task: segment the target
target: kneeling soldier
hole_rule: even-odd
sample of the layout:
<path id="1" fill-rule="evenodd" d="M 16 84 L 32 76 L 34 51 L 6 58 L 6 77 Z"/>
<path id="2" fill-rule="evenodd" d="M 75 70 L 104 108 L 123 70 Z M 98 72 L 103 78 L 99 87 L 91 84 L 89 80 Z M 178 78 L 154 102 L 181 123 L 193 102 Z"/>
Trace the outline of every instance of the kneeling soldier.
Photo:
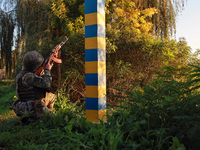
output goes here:
<path id="1" fill-rule="evenodd" d="M 50 62 L 48 62 L 44 68 L 44 72 L 42 76 L 38 76 L 33 73 L 40 67 L 44 60 L 43 56 L 39 53 L 35 51 L 30 51 L 25 54 L 23 60 L 23 67 L 21 71 L 17 76 L 16 79 L 16 91 L 18 99 L 18 100 L 14 102 L 14 110 L 17 116 L 18 116 L 22 117 L 21 121 L 25 124 L 29 123 L 31 119 L 35 119 L 39 118 L 46 112 L 52 114 L 53 107 L 56 95 L 48 91 L 49 87 L 50 89 L 52 78 L 50 73 L 51 67 Z"/>

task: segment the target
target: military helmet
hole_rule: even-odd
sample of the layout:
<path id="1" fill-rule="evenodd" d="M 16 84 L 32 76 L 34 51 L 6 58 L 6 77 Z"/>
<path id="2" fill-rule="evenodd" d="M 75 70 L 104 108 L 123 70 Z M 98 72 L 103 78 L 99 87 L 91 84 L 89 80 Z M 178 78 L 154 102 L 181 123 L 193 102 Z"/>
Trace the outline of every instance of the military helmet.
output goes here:
<path id="1" fill-rule="evenodd" d="M 27 70 L 33 72 L 35 71 L 40 67 L 44 60 L 43 56 L 38 52 L 34 51 L 30 51 L 26 53 L 23 58 L 23 64 L 26 69 Z"/>

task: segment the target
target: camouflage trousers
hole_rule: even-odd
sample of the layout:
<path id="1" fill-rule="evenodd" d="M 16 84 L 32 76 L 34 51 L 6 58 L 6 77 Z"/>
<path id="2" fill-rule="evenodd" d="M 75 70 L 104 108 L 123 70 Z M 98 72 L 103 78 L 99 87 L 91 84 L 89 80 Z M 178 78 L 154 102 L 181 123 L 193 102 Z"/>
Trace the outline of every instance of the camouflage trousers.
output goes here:
<path id="1" fill-rule="evenodd" d="M 51 115 L 53 114 L 52 112 L 55 101 L 55 99 L 56 95 L 50 92 L 47 92 L 45 98 L 44 98 L 41 100 L 29 100 L 25 102 L 21 102 L 20 100 L 15 101 L 13 105 L 14 105 L 14 110 L 17 116 L 29 117 L 40 118 L 43 114 L 47 113 Z"/>

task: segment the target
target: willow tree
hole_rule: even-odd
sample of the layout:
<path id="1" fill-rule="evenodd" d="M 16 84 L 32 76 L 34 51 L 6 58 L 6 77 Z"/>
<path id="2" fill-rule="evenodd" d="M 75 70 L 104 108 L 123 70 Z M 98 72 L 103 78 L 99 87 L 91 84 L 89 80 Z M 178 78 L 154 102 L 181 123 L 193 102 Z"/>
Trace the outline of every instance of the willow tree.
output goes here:
<path id="1" fill-rule="evenodd" d="M 23 45 L 26 47 L 24 47 L 26 51 L 35 50 L 37 49 L 37 46 L 41 44 L 43 38 L 52 38 L 52 32 L 51 28 L 50 17 L 47 11 L 45 11 L 44 7 L 46 2 L 48 2 L 48 0 L 15 0 L 16 2 L 15 13 L 16 11 L 16 18 L 17 26 L 18 36 L 21 40 L 22 43 L 26 43 Z"/>
<path id="2" fill-rule="evenodd" d="M 107 26 L 110 28 L 114 29 L 118 29 L 122 30 L 124 29 L 133 31 L 138 35 L 142 34 L 141 33 L 145 35 L 149 33 L 149 31 L 151 31 L 153 25 L 149 20 L 148 22 L 148 18 L 151 18 L 156 12 L 157 14 L 156 9 L 152 8 L 148 8 L 141 10 L 140 10 L 136 7 L 135 3 L 130 1 L 131 0 L 116 0 L 114 1 L 110 0 L 110 3 L 108 0 L 106 5 L 107 7 L 106 11 L 107 17 Z"/>
<path id="3" fill-rule="evenodd" d="M 1 10 L 0 13 L 0 36 L 1 54 L 1 67 L 4 68 L 2 67 L 6 66 L 6 77 L 9 78 L 10 78 L 12 74 L 11 75 L 12 67 L 12 55 L 13 37 L 15 23 L 14 21 L 12 12 L 5 13 L 5 12 Z"/>
<path id="4" fill-rule="evenodd" d="M 168 38 L 174 34 L 175 34 L 176 30 L 176 20 L 178 16 L 182 9 L 183 11 L 184 6 L 187 1 L 188 0 L 144 0 L 133 0 L 136 4 L 137 7 L 142 10 L 144 9 L 153 7 L 156 8 L 158 13 L 154 15 L 153 16 L 151 20 L 154 25 L 154 34 L 162 38 Z"/>
<path id="5" fill-rule="evenodd" d="M 184 7 L 184 5 L 187 0 L 121 0 L 121 3 L 125 2 L 129 4 L 134 3 L 135 10 L 139 10 L 142 11 L 149 8 L 155 8 L 157 11 L 157 13 L 156 13 L 150 17 L 145 18 L 146 21 L 150 21 L 153 25 L 153 28 L 152 33 L 158 37 L 164 38 L 168 38 L 173 35 L 176 31 L 176 21 L 178 14 Z M 107 9 L 109 10 L 113 8 L 114 7 L 119 8 L 123 7 L 115 3 L 119 1 L 111 0 L 107 0 Z M 110 23 L 112 20 L 112 13 L 108 14 L 107 12 L 107 18 L 108 16 L 107 22 L 110 17 Z M 132 10 L 128 9 L 127 12 L 132 11 Z"/>

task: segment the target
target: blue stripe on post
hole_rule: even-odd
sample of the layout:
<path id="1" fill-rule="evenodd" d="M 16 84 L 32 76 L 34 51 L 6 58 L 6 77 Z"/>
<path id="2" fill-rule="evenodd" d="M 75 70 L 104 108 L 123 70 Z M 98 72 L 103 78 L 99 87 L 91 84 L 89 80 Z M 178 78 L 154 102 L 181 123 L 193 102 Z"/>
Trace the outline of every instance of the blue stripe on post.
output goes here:
<path id="1" fill-rule="evenodd" d="M 96 37 L 101 37 L 105 38 L 106 37 L 105 34 L 105 26 L 101 26 L 101 25 L 96 24 L 94 25 L 85 26 L 85 38 Z"/>
<path id="2" fill-rule="evenodd" d="M 85 0 L 85 14 L 93 13 L 98 12 L 104 14 L 105 14 L 105 0 Z"/>
<path id="3" fill-rule="evenodd" d="M 86 104 L 87 102 L 86 109 L 89 110 L 99 110 L 106 109 L 106 97 L 101 97 L 103 98 L 86 98 Z"/>
<path id="4" fill-rule="evenodd" d="M 85 52 L 85 61 L 106 61 L 106 50 L 100 49 L 86 49 Z"/>
<path id="5" fill-rule="evenodd" d="M 97 73 L 99 74 L 95 73 L 97 74 L 93 73 L 95 74 L 85 74 L 85 85 L 92 85 L 97 86 L 106 85 L 106 74 L 102 73 Z"/>

